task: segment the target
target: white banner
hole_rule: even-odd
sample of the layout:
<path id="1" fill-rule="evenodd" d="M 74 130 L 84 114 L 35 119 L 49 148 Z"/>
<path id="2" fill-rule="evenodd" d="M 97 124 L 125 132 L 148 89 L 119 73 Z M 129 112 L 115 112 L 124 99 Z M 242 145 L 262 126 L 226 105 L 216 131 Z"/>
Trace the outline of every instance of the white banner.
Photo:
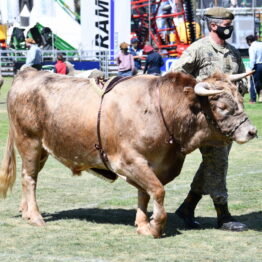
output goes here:
<path id="1" fill-rule="evenodd" d="M 19 21 L 19 2 L 16 0 L 0 0 L 0 23 L 4 24 L 9 23 L 15 23 Z"/>
<path id="2" fill-rule="evenodd" d="M 102 51 L 103 50 L 111 50 L 114 54 L 119 51 L 119 46 L 121 42 L 130 42 L 131 12 L 131 5 L 130 0 L 81 0 L 81 14 L 82 36 L 82 48 L 86 50 L 98 49 Z"/>

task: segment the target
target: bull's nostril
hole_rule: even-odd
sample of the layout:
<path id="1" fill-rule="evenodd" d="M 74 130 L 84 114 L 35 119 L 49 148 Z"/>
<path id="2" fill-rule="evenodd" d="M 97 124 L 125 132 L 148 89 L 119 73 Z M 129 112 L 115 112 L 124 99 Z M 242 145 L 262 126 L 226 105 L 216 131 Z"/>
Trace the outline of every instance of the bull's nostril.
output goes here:
<path id="1" fill-rule="evenodd" d="M 251 130 L 247 133 L 252 137 L 257 137 L 257 129 L 255 128 Z"/>

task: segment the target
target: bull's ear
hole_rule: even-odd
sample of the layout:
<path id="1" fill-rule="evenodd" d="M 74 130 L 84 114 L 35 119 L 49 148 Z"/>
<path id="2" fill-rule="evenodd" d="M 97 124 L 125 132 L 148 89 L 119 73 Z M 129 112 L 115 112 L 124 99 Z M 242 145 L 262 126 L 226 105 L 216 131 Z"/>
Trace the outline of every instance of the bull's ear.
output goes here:
<path id="1" fill-rule="evenodd" d="M 183 88 L 183 93 L 187 102 L 188 106 L 191 108 L 196 106 L 197 104 L 198 106 L 198 97 L 195 93 L 194 91 L 194 87 L 187 86 Z"/>
<path id="2" fill-rule="evenodd" d="M 194 88 L 195 93 L 200 96 L 210 96 L 219 94 L 225 91 L 223 90 L 217 90 L 211 89 L 211 85 L 209 83 L 205 82 L 200 82 L 196 84 Z"/>

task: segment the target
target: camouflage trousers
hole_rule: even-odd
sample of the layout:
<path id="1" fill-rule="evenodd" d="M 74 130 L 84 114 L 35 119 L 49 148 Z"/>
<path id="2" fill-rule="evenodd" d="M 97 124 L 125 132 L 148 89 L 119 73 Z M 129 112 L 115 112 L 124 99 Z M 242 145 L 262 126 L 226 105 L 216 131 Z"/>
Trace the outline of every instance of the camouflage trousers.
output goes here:
<path id="1" fill-rule="evenodd" d="M 226 204 L 228 196 L 227 191 L 226 182 L 226 178 L 228 167 L 228 157 L 232 144 L 229 145 L 220 147 L 210 146 L 205 146 L 200 148 L 202 155 L 202 162 L 199 167 L 199 168 L 194 177 L 193 181 L 191 185 L 191 190 L 196 193 L 203 195 L 209 194 L 213 200 L 217 204 Z"/>

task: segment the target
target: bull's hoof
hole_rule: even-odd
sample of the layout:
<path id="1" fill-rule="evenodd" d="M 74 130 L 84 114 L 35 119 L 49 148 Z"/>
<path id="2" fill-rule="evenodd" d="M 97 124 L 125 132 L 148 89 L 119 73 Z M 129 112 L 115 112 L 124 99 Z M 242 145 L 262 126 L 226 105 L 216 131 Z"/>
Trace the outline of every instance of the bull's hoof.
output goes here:
<path id="1" fill-rule="evenodd" d="M 155 238 L 160 238 L 162 235 L 162 231 L 158 229 L 160 228 L 158 226 L 157 228 L 153 226 L 149 223 L 141 226 L 138 226 L 137 230 L 136 230 L 138 234 L 139 234 L 147 236 L 151 236 Z"/>
<path id="2" fill-rule="evenodd" d="M 152 235 L 151 231 L 150 230 L 150 224 L 148 223 L 149 224 L 145 224 L 141 226 L 138 226 L 136 232 L 139 234 L 149 236 L 147 235 Z"/>
<path id="3" fill-rule="evenodd" d="M 30 219 L 29 222 L 31 225 L 36 226 L 45 226 L 45 222 L 44 222 L 43 218 L 37 218 L 35 219 Z"/>
<path id="4" fill-rule="evenodd" d="M 34 217 L 27 212 L 22 212 L 22 218 L 28 221 L 31 225 L 38 226 L 44 226 L 45 224 L 45 223 L 41 215 L 35 216 Z"/>
<path id="5" fill-rule="evenodd" d="M 150 228 L 151 234 L 152 234 L 154 238 L 159 238 L 161 237 L 164 230 L 164 228 L 165 222 L 164 225 L 158 224 L 157 224 L 153 221 L 151 221 L 150 224 Z"/>

